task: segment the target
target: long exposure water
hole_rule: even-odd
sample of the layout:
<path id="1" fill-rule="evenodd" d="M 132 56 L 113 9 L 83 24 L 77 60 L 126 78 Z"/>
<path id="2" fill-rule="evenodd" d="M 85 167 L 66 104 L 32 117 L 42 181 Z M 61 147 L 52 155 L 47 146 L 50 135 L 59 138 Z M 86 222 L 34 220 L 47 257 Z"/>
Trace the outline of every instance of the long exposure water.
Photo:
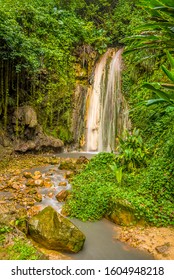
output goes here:
<path id="1" fill-rule="evenodd" d="M 128 108 L 121 90 L 121 81 L 122 55 L 123 49 L 118 50 L 114 49 L 108 49 L 106 53 L 102 56 L 96 65 L 94 73 L 94 81 L 92 87 L 89 88 L 88 93 L 87 111 L 86 134 L 86 151 L 114 151 L 116 143 L 115 138 L 121 135 L 124 130 L 129 128 L 130 125 L 128 117 Z"/>
<path id="2" fill-rule="evenodd" d="M 154 258 L 150 255 L 130 247 L 120 242 L 116 239 L 117 231 L 117 226 L 113 223 L 105 219 L 99 221 L 93 222 L 83 222 L 79 220 L 75 219 L 70 219 L 86 236 L 86 240 L 84 245 L 83 250 L 76 254 L 69 254 L 65 253 L 64 255 L 67 255 L 67 258 L 71 257 L 72 259 L 81 260 L 136 260 L 147 260 Z M 52 182 L 52 186 L 49 188 L 40 188 L 40 192 L 43 198 L 42 202 L 35 204 L 40 205 L 41 209 L 47 206 L 52 206 L 57 212 L 61 213 L 62 204 L 56 200 L 55 195 L 63 189 L 70 189 L 71 187 L 67 179 L 64 178 L 65 171 L 59 170 L 58 166 L 47 166 L 49 167 L 36 168 L 29 171 L 40 170 L 44 176 L 48 177 L 49 176 Z M 83 154 L 75 153 L 67 153 L 63 154 L 59 154 L 60 157 L 77 157 Z M 66 187 L 59 186 L 59 182 L 66 181 L 67 185 Z M 85 154 L 88 158 L 92 157 L 94 154 Z M 51 193 L 51 196 L 47 195 Z"/>

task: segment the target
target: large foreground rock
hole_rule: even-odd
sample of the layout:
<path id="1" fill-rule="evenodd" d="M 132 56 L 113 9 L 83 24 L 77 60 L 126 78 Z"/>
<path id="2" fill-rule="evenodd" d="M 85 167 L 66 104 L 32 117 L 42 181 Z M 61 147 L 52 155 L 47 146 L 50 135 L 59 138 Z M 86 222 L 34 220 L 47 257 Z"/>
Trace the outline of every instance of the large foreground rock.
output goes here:
<path id="1" fill-rule="evenodd" d="M 29 221 L 29 232 L 32 238 L 37 242 L 49 249 L 65 251 L 70 252 L 77 252 L 81 250 L 84 244 L 85 236 L 75 225 L 55 211 L 52 207 L 48 206 L 36 215 L 32 217 Z"/>

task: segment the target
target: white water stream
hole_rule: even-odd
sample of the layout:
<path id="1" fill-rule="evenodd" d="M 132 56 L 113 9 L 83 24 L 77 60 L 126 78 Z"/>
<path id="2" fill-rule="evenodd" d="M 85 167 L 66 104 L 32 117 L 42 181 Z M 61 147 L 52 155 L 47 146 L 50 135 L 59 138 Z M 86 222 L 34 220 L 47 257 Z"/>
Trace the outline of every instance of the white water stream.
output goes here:
<path id="1" fill-rule="evenodd" d="M 121 65 L 123 48 L 117 51 L 114 49 L 108 49 L 108 51 L 103 55 L 98 63 L 97 63 L 94 74 L 94 80 L 93 87 L 88 89 L 88 97 L 87 120 L 86 151 L 97 151 L 99 152 L 104 151 L 115 151 L 116 137 L 122 133 L 129 125 L 127 105 L 121 92 Z"/>

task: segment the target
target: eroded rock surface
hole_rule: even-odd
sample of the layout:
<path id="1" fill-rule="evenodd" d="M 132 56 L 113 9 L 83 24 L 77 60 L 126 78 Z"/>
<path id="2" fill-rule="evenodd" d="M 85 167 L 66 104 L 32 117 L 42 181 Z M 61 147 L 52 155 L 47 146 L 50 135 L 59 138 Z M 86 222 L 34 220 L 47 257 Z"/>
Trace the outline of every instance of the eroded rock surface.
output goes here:
<path id="1" fill-rule="evenodd" d="M 85 241 L 85 236 L 75 225 L 55 211 L 52 207 L 48 206 L 36 215 L 32 217 L 29 221 L 29 232 L 32 238 L 37 242 L 49 249 L 66 251 L 68 252 L 72 252 L 76 253 L 82 249 Z"/>

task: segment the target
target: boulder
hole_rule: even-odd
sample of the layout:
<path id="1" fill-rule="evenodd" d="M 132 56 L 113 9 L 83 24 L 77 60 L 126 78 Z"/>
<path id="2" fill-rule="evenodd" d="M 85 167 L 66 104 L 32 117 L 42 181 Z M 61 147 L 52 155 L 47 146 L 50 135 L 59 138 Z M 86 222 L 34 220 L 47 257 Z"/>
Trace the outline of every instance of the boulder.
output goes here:
<path id="1" fill-rule="evenodd" d="M 129 202 L 127 200 L 121 199 L 113 199 L 111 205 L 111 207 L 106 214 L 105 217 L 115 223 L 115 224 L 123 226 L 140 225 L 144 226 L 146 223 L 146 221 L 141 217 L 138 216 L 140 215 L 137 215 L 135 207 Z"/>
<path id="2" fill-rule="evenodd" d="M 40 135 L 37 135 L 34 140 L 30 140 L 26 141 L 19 139 L 18 140 L 15 144 L 14 151 L 20 153 L 35 152 L 33 153 L 42 152 L 53 152 L 60 153 L 63 149 L 63 142 L 59 139 L 57 139 L 51 136 L 48 136 L 44 134 Z"/>
<path id="3" fill-rule="evenodd" d="M 65 181 L 60 181 L 58 185 L 64 187 L 68 186 L 67 185 L 67 182 Z"/>
<path id="4" fill-rule="evenodd" d="M 30 128 L 35 128 L 37 125 L 38 124 L 37 119 L 37 114 L 33 107 L 29 106 L 22 106 L 15 110 L 14 114 L 13 115 L 12 122 L 15 126 L 16 122 L 17 121 L 18 121 L 18 125 L 21 126 L 25 127 L 26 126 Z"/>
<path id="5" fill-rule="evenodd" d="M 34 108 L 30 106 L 22 106 L 15 110 L 13 116 L 12 115 L 13 133 L 13 143 L 14 151 L 17 152 L 21 153 L 32 152 L 36 153 L 37 152 L 56 152 L 58 153 L 62 151 L 63 147 L 63 143 L 60 139 L 54 138 L 56 137 L 46 135 L 43 131 L 42 127 L 38 124 L 37 118 L 37 114 Z M 14 137 L 15 133 L 16 135 L 16 130 L 18 130 L 18 138 Z M 18 125 L 15 124 L 17 123 Z"/>
<path id="6" fill-rule="evenodd" d="M 158 253 L 164 255 L 162 256 L 166 256 L 170 247 L 170 243 L 168 242 L 166 243 L 163 244 L 163 245 L 155 247 L 155 248 Z"/>
<path id="7" fill-rule="evenodd" d="M 61 202 L 65 201 L 70 193 L 68 190 L 63 190 L 61 191 L 56 195 L 56 199 L 60 202 Z"/>
<path id="8" fill-rule="evenodd" d="M 29 233 L 34 240 L 49 249 L 65 251 L 69 252 L 73 252 L 75 253 L 81 250 L 84 244 L 85 239 L 85 235 L 71 222 L 55 211 L 52 207 L 48 206 L 41 211 L 36 215 L 30 218 L 29 223 Z"/>
<path id="9" fill-rule="evenodd" d="M 89 163 L 89 158 L 88 160 L 85 156 L 81 156 L 77 159 L 76 163 L 79 164 L 85 164 Z"/>
<path id="10" fill-rule="evenodd" d="M 76 166 L 76 161 L 77 161 L 76 159 L 68 158 L 62 158 L 60 163 L 59 168 L 61 170 L 70 170 L 75 171 L 77 167 Z"/>

